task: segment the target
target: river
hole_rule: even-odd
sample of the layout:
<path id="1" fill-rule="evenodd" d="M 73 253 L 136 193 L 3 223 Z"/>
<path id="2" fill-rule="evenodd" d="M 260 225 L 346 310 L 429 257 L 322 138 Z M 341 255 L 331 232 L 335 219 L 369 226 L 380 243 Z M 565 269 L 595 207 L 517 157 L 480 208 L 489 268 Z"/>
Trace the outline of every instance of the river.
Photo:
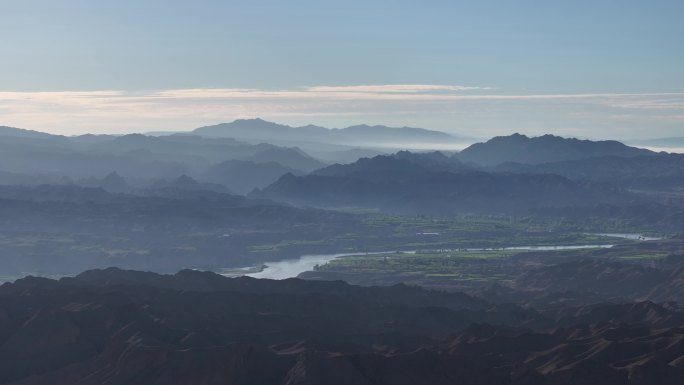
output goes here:
<path id="1" fill-rule="evenodd" d="M 346 256 L 359 255 L 378 255 L 392 253 L 395 251 L 382 251 L 365 253 L 361 252 L 351 253 L 304 255 L 299 258 L 264 263 L 265 267 L 262 271 L 244 275 L 256 278 L 275 279 L 279 280 L 281 279 L 294 278 L 304 272 L 313 270 L 316 265 L 323 265 L 334 259 Z M 565 250 L 576 250 L 596 248 L 609 248 L 615 246 L 611 244 L 587 244 L 585 245 L 568 245 L 546 246 L 515 246 L 499 248 L 467 248 L 442 251 L 475 251 L 498 250 L 517 250 L 542 251 Z M 645 237 L 639 234 L 621 233 L 602 233 L 590 235 L 599 235 L 607 237 L 628 239 L 632 240 L 643 241 L 661 239 L 654 237 Z M 411 251 L 401 251 L 405 253 L 414 253 L 417 251 L 413 250 Z"/>
<path id="2" fill-rule="evenodd" d="M 245 275 L 256 278 L 277 279 L 284 279 L 297 277 L 301 273 L 313 270 L 316 265 L 324 265 L 332 260 L 340 257 L 356 255 L 377 255 L 391 253 L 388 251 L 383 252 L 373 252 L 365 253 L 361 252 L 351 253 L 326 254 L 310 255 L 304 255 L 297 259 L 291 259 L 273 262 L 266 262 L 265 267 L 262 271 Z M 407 253 L 415 253 L 415 251 L 408 251 Z"/>
<path id="3" fill-rule="evenodd" d="M 609 237 L 620 238 L 632 240 L 647 241 L 659 240 L 663 238 L 657 237 L 651 237 L 645 236 L 641 234 L 627 233 L 598 233 L 596 234 L 588 234 L 591 235 L 595 235 Z"/>

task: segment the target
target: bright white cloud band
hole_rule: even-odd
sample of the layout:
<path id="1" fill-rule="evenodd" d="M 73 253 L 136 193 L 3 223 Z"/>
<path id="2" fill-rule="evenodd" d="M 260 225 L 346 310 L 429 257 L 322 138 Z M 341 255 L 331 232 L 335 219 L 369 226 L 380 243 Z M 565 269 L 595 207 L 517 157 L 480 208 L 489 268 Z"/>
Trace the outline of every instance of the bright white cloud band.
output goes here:
<path id="1" fill-rule="evenodd" d="M 638 126 L 648 121 L 652 130 L 662 126 L 662 137 L 684 123 L 684 93 L 619 93 L 518 95 L 495 93 L 493 88 L 450 85 L 362 85 L 358 86 L 313 86 L 290 90 L 271 90 L 234 88 L 161 90 L 138 92 L 110 90 L 96 91 L 30 92 L 0 91 L 0 124 L 67 134 L 90 132 L 122 132 L 164 130 L 187 130 L 195 127 L 239 118 L 260 117 L 294 123 L 315 123 L 339 126 L 363 122 L 422 126 L 473 135 L 479 132 L 463 132 L 481 129 L 484 136 L 499 132 L 564 129 L 581 131 L 584 125 L 594 123 L 596 127 L 615 130 L 621 127 L 635 132 L 623 132 L 624 135 L 639 136 Z"/>

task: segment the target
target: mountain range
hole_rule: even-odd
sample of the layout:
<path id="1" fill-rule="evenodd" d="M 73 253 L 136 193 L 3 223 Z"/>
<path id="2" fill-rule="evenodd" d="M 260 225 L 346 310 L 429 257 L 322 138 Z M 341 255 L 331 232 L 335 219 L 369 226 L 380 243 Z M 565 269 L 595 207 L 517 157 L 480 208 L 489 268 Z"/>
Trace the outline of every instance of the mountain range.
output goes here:
<path id="1" fill-rule="evenodd" d="M 482 384 L 537 385 L 672 385 L 684 383 L 684 263 L 681 255 L 684 249 L 684 155 L 652 152 L 613 141 L 592 142 L 549 135 L 533 138 L 517 134 L 472 145 L 460 153 L 400 151 L 386 154 L 373 147 L 375 141 L 408 146 L 421 141 L 453 141 L 450 136 L 418 129 L 356 126 L 334 131 L 313 126 L 297 128 L 252 119 L 170 135 L 88 135 L 68 137 L 0 127 L 0 245 L 0 368 L 0 385 L 89 384 L 421 385 Z M 259 135 L 308 135 L 307 147 L 259 139 Z M 271 272 L 299 277 L 278 280 L 248 278 Z"/>
<path id="2" fill-rule="evenodd" d="M 533 208 L 624 202 L 632 198 L 625 192 L 607 185 L 576 182 L 561 176 L 550 174 L 521 174 L 485 172 L 470 168 L 458 161 L 439 154 L 421 154 L 400 153 L 390 156 L 377 156 L 371 159 L 363 158 L 352 164 L 331 166 L 317 170 L 306 176 L 285 175 L 266 188 L 255 191 L 249 196 L 277 200 L 299 205 L 310 205 L 320 207 L 356 207 L 373 208 L 396 213 L 451 214 L 462 213 L 521 213 Z"/>
<path id="3" fill-rule="evenodd" d="M 679 154 L 657 153 L 644 149 L 628 146 L 616 141 L 591 141 L 547 135 L 533 138 L 518 134 L 505 137 L 496 137 L 486 142 L 474 144 L 451 157 L 438 152 L 428 153 L 403 152 L 360 159 L 355 163 L 330 165 L 303 176 L 287 174 L 271 185 L 254 192 L 252 196 L 317 207 L 359 207 L 397 213 L 449 214 L 458 213 L 516 213 L 547 208 L 578 205 L 590 207 L 601 204 L 622 204 L 647 200 L 652 198 L 632 194 L 629 190 L 673 190 L 684 187 L 684 157 Z"/>
<path id="4" fill-rule="evenodd" d="M 315 126 L 294 127 L 253 119 L 198 128 L 191 133 L 160 136 L 133 134 L 119 136 L 89 135 L 66 137 L 6 127 L 1 130 L 0 153 L 0 183 L 11 184 L 74 183 L 90 187 L 101 187 L 111 192 L 145 191 L 185 176 L 212 191 L 234 192 L 296 204 L 324 207 L 361 207 L 408 213 L 496 213 L 555 207 L 561 205 L 617 203 L 635 199 L 625 189 L 674 189 L 682 187 L 684 163 L 680 155 L 654 152 L 613 141 L 591 141 L 547 135 L 536 137 L 515 134 L 474 144 L 456 154 L 401 152 L 379 155 L 367 145 L 372 142 L 450 141 L 453 137 L 440 132 L 410 128 L 390 128 L 382 126 L 354 126 L 343 129 L 328 129 Z M 344 159 L 350 163 L 329 165 L 297 147 L 289 147 L 260 142 L 260 138 L 271 140 L 285 137 L 310 143 L 320 140 L 330 147 L 316 149 L 328 159 Z M 258 144 L 250 144 L 234 138 L 246 136 Z"/>
<path id="5" fill-rule="evenodd" d="M 305 173 L 297 169 L 285 166 L 277 162 L 257 162 L 241 160 L 228 160 L 209 167 L 199 176 L 203 180 L 227 186 L 230 186 L 231 190 L 239 194 L 246 194 L 257 188 L 262 188 L 269 185 L 285 174 L 304 175 Z"/>
<path id="6" fill-rule="evenodd" d="M 213 182 L 223 184 L 226 189 L 245 193 L 256 187 L 262 187 L 287 172 L 302 174 L 327 165 L 294 147 L 281 147 L 264 143 L 253 145 L 227 138 L 207 138 L 198 136 L 178 135 L 159 137 L 134 134 L 120 136 L 68 137 L 28 133 L 24 130 L 10 129 L 4 133 L 11 136 L 0 137 L 0 183 L 17 184 L 62 183 L 64 179 L 87 186 L 109 186 L 108 191 L 123 192 L 135 188 L 146 188 L 161 179 L 170 180 L 186 175 L 203 182 Z M 106 181 L 97 182 L 115 173 L 124 180 L 128 187 L 116 186 Z M 225 162 L 234 160 L 231 171 L 217 178 L 216 169 Z M 257 175 L 250 179 L 241 179 L 241 175 Z"/>
<path id="7" fill-rule="evenodd" d="M 439 293 L 400 285 L 389 287 L 357 287 L 342 283 L 293 280 L 275 281 L 222 277 L 212 273 L 184 270 L 172 276 L 114 269 L 88 271 L 76 277 L 57 280 L 29 277 L 0 286 L 0 383 L 16 385 L 69 383 L 92 384 L 255 384 L 268 385 L 329 384 L 333 385 L 510 384 L 532 385 L 679 384 L 684 378 L 684 335 L 680 325 L 684 319 L 681 310 L 667 305 L 644 302 L 624 304 L 600 304 L 571 308 L 558 315 L 511 305 L 496 305 L 457 293 Z"/>
<path id="8" fill-rule="evenodd" d="M 684 154 L 666 153 L 633 156 L 632 157 L 608 156 L 544 163 L 535 165 L 508 162 L 500 164 L 492 169 L 499 172 L 510 172 L 532 174 L 552 174 L 561 175 L 574 180 L 586 180 L 598 182 L 608 182 L 627 188 L 646 190 L 679 189 L 684 188 Z"/>
<path id="9" fill-rule="evenodd" d="M 552 135 L 545 135 L 531 138 L 520 134 L 514 134 L 509 136 L 502 136 L 493 138 L 483 143 L 476 143 L 466 148 L 455 156 L 461 161 L 473 163 L 483 166 L 495 166 L 502 163 L 511 162 L 525 164 L 537 164 L 608 156 L 631 157 L 642 155 L 653 155 L 654 152 L 644 149 L 628 146 L 617 141 L 597 141 L 581 140 L 573 138 L 564 138 Z"/>
<path id="10" fill-rule="evenodd" d="M 266 121 L 261 119 L 241 119 L 233 122 L 197 128 L 192 133 L 198 135 L 218 137 L 227 137 L 254 142 L 285 143 L 293 142 L 302 144 L 313 143 L 322 143 L 347 146 L 383 147 L 421 143 L 437 144 L 447 142 L 454 142 L 465 139 L 441 132 L 419 128 L 405 127 L 394 128 L 385 126 L 358 125 L 340 129 L 330 129 L 313 125 L 309 125 L 301 127 L 293 127 Z"/>

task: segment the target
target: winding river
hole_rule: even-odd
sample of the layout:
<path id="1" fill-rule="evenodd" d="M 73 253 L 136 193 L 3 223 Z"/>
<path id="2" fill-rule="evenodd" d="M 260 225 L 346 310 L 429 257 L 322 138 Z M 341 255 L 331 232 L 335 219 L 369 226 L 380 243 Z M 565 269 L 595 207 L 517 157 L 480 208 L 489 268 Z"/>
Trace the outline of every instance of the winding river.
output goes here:
<path id="1" fill-rule="evenodd" d="M 379 252 L 371 252 L 365 253 L 361 252 L 351 253 L 304 255 L 299 258 L 265 263 L 265 267 L 262 271 L 244 275 L 256 278 L 275 279 L 279 280 L 281 279 L 294 278 L 304 272 L 313 270 L 316 265 L 323 265 L 334 259 L 347 256 L 358 255 L 378 255 L 392 253 L 396 251 L 383 251 Z M 465 248 L 456 250 L 463 251 L 511 250 L 547 251 L 560 250 L 575 250 L 599 248 L 610 248 L 615 245 L 609 244 L 587 244 L 585 245 L 532 246 L 515 246 L 499 248 Z M 606 233 L 602 234 L 592 234 L 615 238 L 620 238 L 641 241 L 654 240 L 661 239 L 654 237 L 645 237 L 639 234 L 615 233 Z M 415 253 L 416 251 L 401 251 L 405 253 Z"/>
<path id="2" fill-rule="evenodd" d="M 266 262 L 265 267 L 262 271 L 245 275 L 256 278 L 277 279 L 284 279 L 297 277 L 301 273 L 313 270 L 316 265 L 324 265 L 332 260 L 340 257 L 356 255 L 376 255 L 390 253 L 386 251 L 384 252 L 373 252 L 365 253 L 361 252 L 351 253 L 326 254 L 310 255 L 304 255 L 297 259 L 291 259 L 273 262 Z M 415 251 L 409 251 L 408 253 L 415 253 Z"/>

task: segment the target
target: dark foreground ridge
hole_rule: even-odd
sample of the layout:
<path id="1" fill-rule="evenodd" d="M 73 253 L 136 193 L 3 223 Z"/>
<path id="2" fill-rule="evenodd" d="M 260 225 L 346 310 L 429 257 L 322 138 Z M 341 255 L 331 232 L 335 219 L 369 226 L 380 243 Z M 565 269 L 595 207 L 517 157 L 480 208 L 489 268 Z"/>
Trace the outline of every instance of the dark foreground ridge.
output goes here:
<path id="1" fill-rule="evenodd" d="M 0 384 L 15 384 L 425 384 L 684 384 L 684 315 L 672 305 L 649 302 L 596 305 L 568 310 L 559 320 L 545 312 L 508 305 L 496 305 L 459 293 L 443 293 L 402 285 L 386 287 L 359 287 L 337 281 L 327 282 L 293 279 L 278 281 L 223 277 L 213 273 L 184 270 L 172 276 L 113 269 L 88 271 L 76 277 L 56 280 L 30 277 L 0 286 Z"/>

